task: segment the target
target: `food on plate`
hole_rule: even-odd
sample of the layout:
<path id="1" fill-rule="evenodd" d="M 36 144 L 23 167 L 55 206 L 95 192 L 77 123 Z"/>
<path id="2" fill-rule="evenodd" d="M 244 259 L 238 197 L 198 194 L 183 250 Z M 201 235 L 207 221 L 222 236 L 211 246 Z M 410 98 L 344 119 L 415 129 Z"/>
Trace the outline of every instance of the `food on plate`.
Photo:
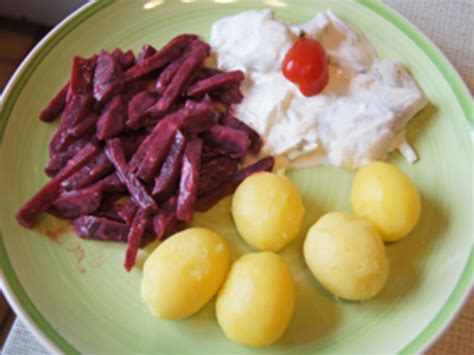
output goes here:
<path id="1" fill-rule="evenodd" d="M 189 228 L 162 242 L 151 254 L 144 263 L 141 285 L 141 292 L 142 298 L 154 316 L 163 319 L 180 319 L 188 317 L 198 311 L 211 299 L 221 286 L 224 281 L 230 266 L 230 254 L 228 245 L 224 239 L 212 231 L 204 228 Z"/>
<path id="2" fill-rule="evenodd" d="M 389 273 L 389 265 L 384 244 L 377 230 L 370 222 L 346 213 L 332 212 L 321 217 L 309 230 L 304 243 L 304 257 L 308 267 L 321 284 L 336 296 L 348 300 L 366 300 L 371 298 L 381 291 L 385 284 Z"/>
<path id="3" fill-rule="evenodd" d="M 246 75 L 242 85 L 243 100 L 235 109 L 236 116 L 258 132 L 264 140 L 263 153 L 285 156 L 290 166 L 297 167 L 324 164 L 351 169 L 355 169 L 373 161 L 384 159 L 388 152 L 397 149 L 412 163 L 417 156 L 405 139 L 405 128 L 410 119 L 427 104 L 427 99 L 415 81 L 399 62 L 389 59 L 379 59 L 373 47 L 362 33 L 329 11 L 318 13 L 310 22 L 293 27 L 276 19 L 271 10 L 252 10 L 218 20 L 212 27 L 210 42 L 220 70 L 240 70 Z M 325 68 L 321 68 L 321 83 L 316 80 L 318 72 L 316 64 L 309 75 L 310 85 L 301 77 L 291 79 L 295 74 L 288 67 L 293 57 L 316 57 L 323 64 L 321 50 L 316 43 L 322 44 L 328 60 L 328 82 L 325 86 Z M 305 96 L 308 84 L 311 94 L 324 87 L 318 94 L 310 97 Z M 285 71 L 290 80 L 284 76 Z"/>
<path id="4" fill-rule="evenodd" d="M 371 222 L 377 227 L 382 237 L 385 241 L 395 241 L 405 237 L 409 232 L 413 230 L 419 219 L 421 211 L 421 202 L 419 194 L 416 187 L 409 177 L 396 167 L 390 164 L 383 162 L 375 162 L 360 169 L 355 176 L 352 186 L 351 199 L 352 209 L 354 214 Z"/>
<path id="5" fill-rule="evenodd" d="M 50 122 L 60 115 L 60 124 L 49 145 L 50 160 L 44 170 L 53 179 L 20 209 L 16 216 L 19 224 L 32 229 L 40 215 L 47 212 L 58 217 L 70 220 L 77 235 L 84 238 L 128 242 L 124 266 L 128 271 L 133 267 L 139 249 L 156 239 L 162 240 L 184 228 L 191 221 L 194 211 L 206 212 L 225 196 L 231 194 L 246 177 L 256 172 L 273 170 L 274 158 L 267 156 L 241 169 L 246 155 L 259 153 L 262 143 L 260 136 L 249 126 L 234 116 L 232 107 L 243 99 L 238 87 L 244 78 L 244 73 L 238 70 L 227 72 L 203 66 L 210 52 L 210 46 L 193 34 L 182 34 L 173 39 L 158 51 L 150 45 L 144 45 L 136 58 L 132 51 L 124 52 L 118 48 L 111 52 L 104 50 L 90 58 L 74 57 L 69 81 L 39 115 L 42 121 Z"/>
<path id="6" fill-rule="evenodd" d="M 313 39 L 307 38 L 301 38 L 296 41 L 292 47 L 287 53 L 283 61 L 282 66 L 283 75 L 290 81 L 297 85 L 302 94 L 306 96 L 310 96 L 315 95 L 322 91 L 327 84 L 329 79 L 328 70 L 328 64 L 325 51 L 321 43 Z"/>
<path id="7" fill-rule="evenodd" d="M 264 347 L 273 343 L 282 336 L 291 321 L 294 309 L 295 297 L 294 279 L 286 262 L 278 255 L 271 252 L 245 254 L 233 264 L 224 285 L 218 295 L 216 303 L 216 315 L 219 325 L 230 340 L 253 347 Z"/>
<path id="8" fill-rule="evenodd" d="M 236 190 L 232 202 L 232 214 L 237 230 L 244 240 L 253 247 L 261 250 L 278 251 L 290 244 L 298 235 L 304 215 L 304 208 L 301 196 L 293 183 L 285 176 L 264 172 L 252 175 L 243 181 Z"/>

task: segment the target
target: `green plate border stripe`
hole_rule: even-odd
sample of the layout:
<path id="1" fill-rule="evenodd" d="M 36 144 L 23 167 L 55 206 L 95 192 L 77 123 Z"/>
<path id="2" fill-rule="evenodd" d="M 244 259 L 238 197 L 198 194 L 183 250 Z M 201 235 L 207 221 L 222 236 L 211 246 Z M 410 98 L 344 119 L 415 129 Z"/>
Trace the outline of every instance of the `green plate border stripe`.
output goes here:
<path id="1" fill-rule="evenodd" d="M 428 39 L 405 19 L 391 9 L 377 1 L 365 0 L 356 0 L 357 2 L 383 17 L 399 29 L 417 45 L 428 57 L 441 73 L 451 88 L 463 110 L 467 120 L 473 129 L 474 121 L 472 103 L 472 99 L 467 89 L 442 53 L 430 43 Z M 59 44 L 64 37 L 88 18 L 115 2 L 115 0 L 102 0 L 89 5 L 72 17 L 63 22 L 60 29 L 45 40 L 38 49 L 16 73 L 17 79 L 5 94 L 6 100 L 2 100 L 0 118 L 0 143 L 1 143 L 7 122 L 19 95 L 27 82 L 47 54 Z M 418 352 L 431 341 L 441 332 L 447 321 L 453 316 L 474 280 L 474 250 L 471 245 L 471 251 L 463 272 L 454 289 L 441 309 L 434 317 L 425 329 L 419 334 L 403 349 L 401 353 L 409 354 Z M 24 314 L 28 316 L 51 342 L 67 354 L 80 353 L 55 330 L 38 310 L 28 296 L 17 278 L 7 254 L 2 234 L 0 232 L 0 257 L 2 269 L 2 280 L 4 275 L 13 294 L 21 305 Z"/>
<path id="2" fill-rule="evenodd" d="M 382 16 L 399 29 L 419 47 L 424 52 L 437 68 L 445 79 L 458 100 L 462 108 L 466 118 L 472 131 L 474 128 L 474 119 L 472 97 L 457 73 L 452 68 L 452 66 L 440 50 L 433 46 L 427 37 L 421 33 L 418 29 L 396 12 L 387 6 L 377 1 L 365 0 L 355 0 L 359 3 Z M 444 329 L 455 315 L 456 311 L 459 310 L 463 300 L 467 297 L 468 291 L 473 285 L 474 279 L 474 246 L 471 244 L 471 249 L 467 263 L 454 289 L 443 306 L 430 322 L 427 327 L 410 342 L 400 353 L 403 354 L 411 354 L 418 353 L 430 344 Z"/>
<path id="3" fill-rule="evenodd" d="M 29 79 L 43 60 L 48 54 L 52 50 L 73 30 L 87 19 L 115 1 L 113 0 L 100 0 L 102 1 L 92 3 L 81 10 L 75 15 L 63 22 L 59 31 L 55 32 L 43 42 L 38 49 L 18 70 L 15 74 L 18 79 L 13 83 L 11 88 L 4 93 L 5 101 L 2 96 L 0 119 L 0 144 L 1 144 L 6 125 L 10 116 L 12 110 L 21 92 Z M 11 290 L 18 301 L 21 305 L 23 311 L 50 341 L 67 354 L 80 354 L 80 352 L 64 339 L 48 322 L 44 316 L 40 313 L 19 282 L 7 254 L 3 240 L 3 236 L 0 231 L 0 257 L 2 269 L 2 283 L 6 279 Z"/>

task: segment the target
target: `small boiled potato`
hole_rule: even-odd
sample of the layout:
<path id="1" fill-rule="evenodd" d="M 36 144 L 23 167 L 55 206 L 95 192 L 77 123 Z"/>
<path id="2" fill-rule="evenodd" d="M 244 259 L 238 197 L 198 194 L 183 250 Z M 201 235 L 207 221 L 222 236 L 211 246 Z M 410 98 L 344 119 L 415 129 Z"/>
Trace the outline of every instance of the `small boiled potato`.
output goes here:
<path id="1" fill-rule="evenodd" d="M 229 248 L 225 240 L 212 231 L 204 228 L 190 228 L 172 236 L 157 247 L 144 263 L 141 290 L 142 298 L 155 317 L 165 319 L 181 319 L 189 316 L 201 309 L 213 296 L 218 290 L 224 281 L 230 266 L 230 257 Z"/>
<path id="2" fill-rule="evenodd" d="M 278 255 L 271 252 L 245 254 L 233 264 L 227 280 L 218 295 L 216 303 L 216 315 L 219 324 L 228 338 L 235 342 L 241 343 L 253 347 L 263 347 L 271 344 L 280 338 L 289 325 L 294 309 L 294 279 L 285 261 Z"/>
<path id="3" fill-rule="evenodd" d="M 236 190 L 232 202 L 232 214 L 238 231 L 244 240 L 253 247 L 261 250 L 274 251 L 279 251 L 292 242 L 299 233 L 304 213 L 304 208 L 300 194 L 294 185 L 287 177 L 271 173 L 263 172 L 252 175 L 243 181 Z"/>
<path id="4" fill-rule="evenodd" d="M 310 270 L 322 285 L 337 296 L 349 300 L 364 300 L 372 298 L 383 288 L 388 276 L 389 266 L 384 244 L 375 227 L 367 221 L 346 213 L 332 212 L 321 217 L 310 229 L 304 243 L 304 258 Z"/>
<path id="5" fill-rule="evenodd" d="M 376 162 L 363 167 L 356 174 L 352 187 L 351 201 L 353 213 L 358 216 L 366 219 L 373 223 L 378 229 L 382 237 L 386 241 L 396 241 L 406 236 L 414 227 L 417 223 L 420 215 L 421 209 L 420 197 L 416 187 L 406 175 L 393 165 L 383 162 Z"/>

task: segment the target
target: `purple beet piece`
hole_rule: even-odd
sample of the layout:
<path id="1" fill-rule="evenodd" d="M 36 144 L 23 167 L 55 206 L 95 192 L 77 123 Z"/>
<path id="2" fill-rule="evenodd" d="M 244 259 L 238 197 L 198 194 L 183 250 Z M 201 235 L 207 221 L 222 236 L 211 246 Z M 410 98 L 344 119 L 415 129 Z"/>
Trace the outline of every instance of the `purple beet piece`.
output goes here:
<path id="1" fill-rule="evenodd" d="M 203 163 L 217 158 L 223 156 L 217 152 L 210 146 L 204 142 L 203 145 L 201 157 L 201 162 Z"/>
<path id="2" fill-rule="evenodd" d="M 23 205 L 16 215 L 17 222 L 21 225 L 28 228 L 32 228 L 38 217 L 50 207 L 59 194 L 60 190 L 61 182 L 81 168 L 85 164 L 94 156 L 98 153 L 98 148 L 94 145 L 89 143 L 79 151 L 57 175 L 53 178 L 27 202 Z"/>
<path id="3" fill-rule="evenodd" d="M 165 239 L 179 232 L 184 230 L 187 226 L 186 222 L 180 221 L 176 219 L 168 226 L 168 227 L 164 234 L 163 239 Z"/>
<path id="4" fill-rule="evenodd" d="M 241 158 L 245 156 L 249 149 L 250 141 L 247 133 L 227 126 L 219 125 L 214 125 L 211 129 L 204 133 L 203 137 L 207 144 L 208 144 L 219 153 L 234 158 Z"/>
<path id="5" fill-rule="evenodd" d="M 138 207 L 132 198 L 128 202 L 120 206 L 118 213 L 123 220 L 128 224 L 131 224 L 134 217 L 138 209 Z"/>
<path id="6" fill-rule="evenodd" d="M 206 212 L 224 197 L 232 194 L 239 184 L 247 177 L 254 173 L 265 171 L 270 171 L 273 169 L 274 161 L 273 157 L 269 156 L 264 158 L 234 174 L 232 180 L 224 182 L 202 195 L 197 199 L 195 209 L 200 212 Z"/>
<path id="7" fill-rule="evenodd" d="M 145 77 L 146 78 L 142 78 L 131 81 L 126 83 L 123 92 L 124 101 L 129 102 L 134 96 L 143 91 L 149 91 L 148 89 L 151 83 L 150 79 Z"/>
<path id="8" fill-rule="evenodd" d="M 127 191 L 127 190 L 118 177 L 116 173 L 113 173 L 95 183 L 97 184 L 101 184 L 102 190 L 107 193 L 116 194 L 122 194 Z"/>
<path id="9" fill-rule="evenodd" d="M 124 53 L 120 48 L 116 48 L 112 53 L 112 55 L 119 64 L 122 70 L 125 70 L 132 66 L 135 62 L 135 56 L 133 52 L 134 51 L 128 50 L 128 51 Z"/>
<path id="10" fill-rule="evenodd" d="M 61 169 L 65 167 L 69 160 L 81 149 L 89 142 L 86 138 L 81 138 L 76 140 L 71 144 L 67 148 L 64 152 L 59 152 L 53 155 L 51 159 L 47 164 L 44 169 L 46 174 L 51 177 L 57 174 Z"/>
<path id="11" fill-rule="evenodd" d="M 225 87 L 231 84 L 239 84 L 243 81 L 245 77 L 243 72 L 239 70 L 227 72 L 217 74 L 205 79 L 199 81 L 192 85 L 187 91 L 187 96 L 193 96 L 202 95 L 215 89 Z"/>
<path id="12" fill-rule="evenodd" d="M 154 54 L 140 61 L 139 61 L 125 73 L 125 80 L 130 81 L 139 78 L 165 66 L 177 58 L 183 49 L 187 47 L 191 42 L 196 40 L 197 36 L 188 34 L 184 34 L 174 38 L 169 42 L 160 50 Z"/>
<path id="13" fill-rule="evenodd" d="M 186 139 L 180 131 L 177 131 L 174 137 L 174 141 L 160 171 L 159 176 L 155 178 L 155 183 L 152 194 L 158 199 L 162 200 L 171 194 L 178 184 L 181 167 L 182 157 L 186 143 Z"/>
<path id="14" fill-rule="evenodd" d="M 142 126 L 148 115 L 147 110 L 156 102 L 156 98 L 150 93 L 146 90 L 143 90 L 132 98 L 128 104 L 128 115 L 127 126 L 133 129 L 137 129 Z"/>
<path id="15" fill-rule="evenodd" d="M 156 104 L 150 108 L 150 113 L 153 115 L 158 115 L 169 110 L 174 103 L 193 74 L 202 64 L 210 52 L 210 48 L 208 44 L 198 40 L 194 40 L 190 45 L 190 49 L 189 54 L 176 72 L 171 81 Z"/>
<path id="16" fill-rule="evenodd" d="M 217 186 L 210 190 L 205 194 L 198 197 L 195 206 L 195 210 L 201 212 L 205 212 L 212 208 L 216 204 L 223 198 L 233 193 L 235 189 L 232 181 L 225 181 L 225 182 Z"/>
<path id="17" fill-rule="evenodd" d="M 126 242 L 129 234 L 129 227 L 127 224 L 112 220 L 107 218 L 90 215 L 83 215 L 73 220 L 72 224 L 75 232 L 79 237 L 89 239 L 95 239 L 105 241 L 113 241 Z"/>
<path id="18" fill-rule="evenodd" d="M 220 70 L 219 69 L 206 67 L 200 67 L 193 75 L 193 76 L 189 82 L 190 86 L 198 82 L 199 81 L 206 79 L 214 75 L 216 75 L 224 72 Z"/>
<path id="19" fill-rule="evenodd" d="M 41 111 L 40 115 L 40 119 L 45 122 L 50 122 L 56 119 L 63 110 L 66 104 L 66 100 L 68 95 L 69 87 L 69 81 L 56 95 L 49 103 L 47 107 Z"/>
<path id="20" fill-rule="evenodd" d="M 145 232 L 146 228 L 149 218 L 143 210 L 139 210 L 136 214 L 131 224 L 128 236 L 128 244 L 126 252 L 125 260 L 124 265 L 127 271 L 130 271 L 133 266 L 134 266 L 137 254 L 140 247 L 142 238 Z"/>
<path id="21" fill-rule="evenodd" d="M 113 170 L 113 166 L 110 162 L 106 154 L 103 151 L 92 159 L 74 174 L 67 179 L 62 182 L 61 187 L 66 190 L 73 190 L 81 188 L 89 185 L 93 183 Z"/>
<path id="22" fill-rule="evenodd" d="M 72 66 L 70 84 L 70 94 L 73 96 L 79 94 L 89 94 L 91 91 L 92 80 L 97 59 L 97 55 L 95 55 L 88 59 L 77 56 L 74 57 Z"/>
<path id="23" fill-rule="evenodd" d="M 196 102 L 188 100 L 186 103 L 185 108 L 189 110 L 190 114 L 179 121 L 180 128 L 185 134 L 189 135 L 193 135 L 198 134 L 204 132 L 208 130 L 216 124 L 217 124 L 219 115 L 217 111 L 213 106 L 208 103 L 204 102 Z"/>
<path id="24" fill-rule="evenodd" d="M 172 80 L 177 71 L 180 67 L 186 58 L 186 53 L 182 53 L 181 57 L 170 63 L 160 74 L 157 79 L 155 83 L 155 92 L 160 95 L 162 95 L 169 84 Z"/>
<path id="25" fill-rule="evenodd" d="M 139 207 L 146 212 L 151 212 L 156 210 L 157 206 L 155 202 L 135 175 L 130 171 L 126 162 L 122 144 L 119 138 L 113 138 L 107 142 L 105 150 L 109 159 L 116 169 L 116 173 L 121 182 L 126 186 L 130 194 Z"/>
<path id="26" fill-rule="evenodd" d="M 224 105 L 229 106 L 233 104 L 237 104 L 241 102 L 243 99 L 243 95 L 240 90 L 239 85 L 231 85 L 229 86 L 221 89 L 217 89 L 210 93 L 211 96 L 217 100 L 222 102 Z"/>
<path id="27" fill-rule="evenodd" d="M 48 213 L 61 218 L 70 219 L 83 215 L 92 213 L 98 209 L 101 203 L 102 195 L 102 189 L 98 185 L 84 189 L 71 191 L 63 191 L 55 200 L 48 210 Z"/>
<path id="28" fill-rule="evenodd" d="M 270 172 L 273 168 L 274 164 L 274 156 L 268 156 L 257 161 L 257 162 L 242 169 L 235 174 L 232 180 L 235 188 L 246 178 L 251 175 L 255 173 L 266 171 Z"/>
<path id="29" fill-rule="evenodd" d="M 120 93 L 123 87 L 124 82 L 123 79 L 123 73 L 119 64 L 109 52 L 102 51 L 98 57 L 93 79 L 93 88 L 94 98 L 99 102 L 104 102 L 109 100 L 113 96 Z"/>
<path id="30" fill-rule="evenodd" d="M 122 142 L 125 155 L 126 159 L 128 160 L 136 151 L 146 137 L 145 133 L 141 131 L 135 131 L 137 132 L 132 132 L 128 133 L 122 137 Z"/>
<path id="31" fill-rule="evenodd" d="M 252 128 L 243 122 L 233 116 L 226 114 L 228 115 L 222 115 L 221 120 L 220 119 L 222 125 L 226 126 L 245 132 L 248 136 L 250 140 L 250 149 L 253 153 L 257 154 L 260 150 L 263 144 L 263 142 L 259 134 Z"/>
<path id="32" fill-rule="evenodd" d="M 225 156 L 221 156 L 211 160 L 201 163 L 201 167 L 200 172 L 198 188 L 198 196 L 204 195 L 212 189 L 226 181 L 231 181 L 238 169 L 238 162 Z"/>
<path id="33" fill-rule="evenodd" d="M 71 128 L 77 124 L 91 111 L 93 99 L 90 95 L 77 94 L 71 97 L 66 106 L 62 114 L 60 124 L 49 144 L 50 153 L 53 153 L 65 150 L 67 146 L 71 143 L 74 138 L 71 133 Z"/>
<path id="34" fill-rule="evenodd" d="M 88 133 L 94 128 L 98 118 L 98 115 L 93 112 L 91 112 L 85 116 L 80 122 L 70 129 L 70 133 L 73 137 L 78 138 L 79 138 Z"/>
<path id="35" fill-rule="evenodd" d="M 157 126 L 160 126 L 160 134 L 149 144 L 148 150 L 140 164 L 136 175 L 143 180 L 148 181 L 152 180 L 161 166 L 169 151 L 178 128 L 176 123 L 164 120 L 159 122 Z"/>
<path id="36" fill-rule="evenodd" d="M 177 200 L 176 196 L 173 196 L 167 200 L 160 208 L 153 218 L 153 229 L 157 240 L 163 240 L 168 230 L 173 223 L 176 219 L 177 204 Z"/>
<path id="37" fill-rule="evenodd" d="M 199 138 L 194 138 L 187 143 L 185 149 L 182 162 L 181 175 L 177 205 L 177 219 L 187 222 L 191 221 L 196 200 L 199 181 L 200 159 L 202 147 L 202 140 Z"/>
<path id="38" fill-rule="evenodd" d="M 177 125 L 177 129 L 183 127 L 189 131 L 194 132 L 199 131 L 198 127 L 194 126 L 192 122 L 202 122 L 203 120 L 200 116 L 206 116 L 215 114 L 213 108 L 209 108 L 209 105 L 200 103 L 200 104 L 193 103 L 192 105 L 188 105 L 188 107 L 184 107 L 165 116 L 162 120 L 158 122 L 149 134 L 143 141 L 137 151 L 133 156 L 129 164 L 131 171 L 135 172 L 138 168 L 148 152 L 149 152 L 149 148 L 153 141 L 157 140 L 162 133 L 163 127 L 167 125 Z"/>
<path id="39" fill-rule="evenodd" d="M 144 44 L 146 45 L 143 45 L 140 51 L 136 62 L 138 64 L 143 62 L 143 60 L 155 54 L 157 51 L 154 47 L 149 44 Z"/>
<path id="40" fill-rule="evenodd" d="M 102 203 L 98 210 L 94 212 L 94 215 L 99 217 L 103 217 L 108 219 L 122 223 L 126 223 L 119 214 L 118 212 L 121 205 L 117 204 L 108 205 L 108 204 L 104 205 L 103 207 Z"/>
<path id="41" fill-rule="evenodd" d="M 96 135 L 99 140 L 104 140 L 115 136 L 121 133 L 126 127 L 125 122 L 127 118 L 127 111 L 125 103 L 120 95 L 116 95 L 110 102 L 108 102 L 104 109 L 101 113 L 99 118 L 97 122 L 97 126 Z"/>

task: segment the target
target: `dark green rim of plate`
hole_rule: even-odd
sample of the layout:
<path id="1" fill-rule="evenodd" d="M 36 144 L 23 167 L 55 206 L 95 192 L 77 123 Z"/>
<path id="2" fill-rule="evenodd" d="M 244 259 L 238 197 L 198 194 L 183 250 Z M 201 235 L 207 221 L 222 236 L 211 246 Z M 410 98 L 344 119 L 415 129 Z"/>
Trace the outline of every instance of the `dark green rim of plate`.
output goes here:
<path id="1" fill-rule="evenodd" d="M 65 20 L 40 43 L 17 71 L 2 98 L 0 118 L 0 144 L 12 110 L 22 90 L 29 79 L 50 51 L 54 48 L 74 29 L 90 17 L 115 2 L 117 0 L 102 0 L 87 5 Z M 445 57 L 420 31 L 397 13 L 386 6 L 377 1 L 365 0 L 355 0 L 360 4 L 366 7 L 384 18 L 401 31 L 424 52 L 444 77 L 460 104 L 472 130 L 474 122 L 472 100 L 471 96 L 459 76 Z M 0 253 L 2 270 L 2 279 L 7 296 L 30 326 L 42 337 L 44 343 L 56 350 L 70 354 L 75 353 L 80 354 L 79 350 L 75 348 L 56 330 L 38 310 L 23 288 L 16 275 L 7 254 L 2 234 L 0 232 Z M 410 342 L 400 353 L 409 354 L 418 352 L 431 343 L 455 315 L 473 282 L 474 258 L 474 251 L 472 245 L 470 254 L 464 269 L 454 289 L 443 306 L 433 318 L 425 329 L 415 337 Z"/>

